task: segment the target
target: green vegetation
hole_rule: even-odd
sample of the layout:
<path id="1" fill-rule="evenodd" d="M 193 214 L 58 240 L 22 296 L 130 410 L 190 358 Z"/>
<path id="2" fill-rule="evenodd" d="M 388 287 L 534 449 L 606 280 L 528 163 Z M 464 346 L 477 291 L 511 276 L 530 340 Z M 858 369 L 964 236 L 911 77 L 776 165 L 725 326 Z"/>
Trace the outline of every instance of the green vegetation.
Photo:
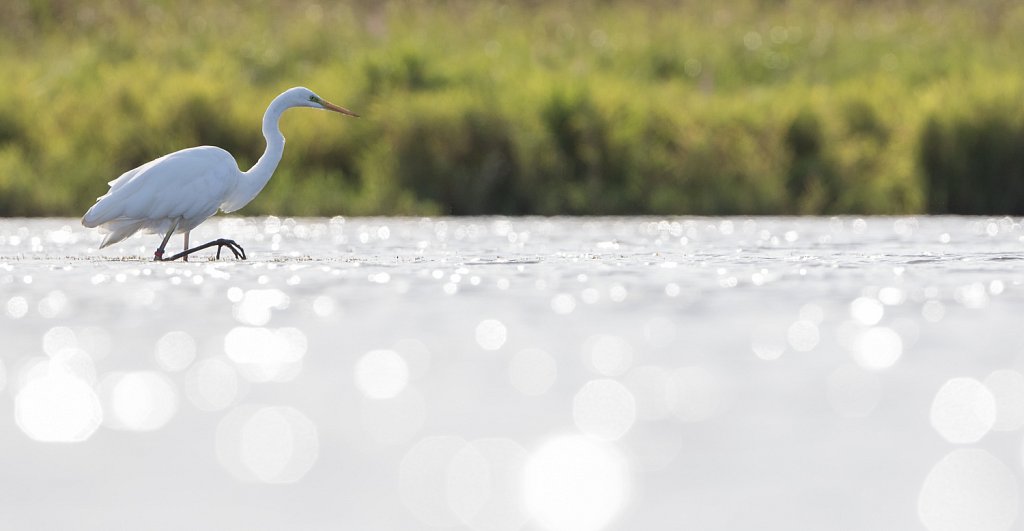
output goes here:
<path id="1" fill-rule="evenodd" d="M 171 151 L 202 143 L 231 150 L 245 170 L 263 153 L 260 119 L 271 98 L 292 85 L 304 85 L 364 116 L 357 120 L 299 110 L 286 114 L 281 126 L 289 142 L 277 174 L 260 196 L 242 212 L 288 215 L 439 214 L 578 214 L 981 213 L 1024 214 L 1024 4 L 1011 0 L 907 2 L 837 0 L 832 2 L 731 0 L 725 2 L 589 0 L 568 4 L 453 1 L 322 3 L 305 0 L 265 0 L 234 5 L 196 0 L 19 0 L 0 7 L 0 215 L 80 215 L 119 173 Z"/>

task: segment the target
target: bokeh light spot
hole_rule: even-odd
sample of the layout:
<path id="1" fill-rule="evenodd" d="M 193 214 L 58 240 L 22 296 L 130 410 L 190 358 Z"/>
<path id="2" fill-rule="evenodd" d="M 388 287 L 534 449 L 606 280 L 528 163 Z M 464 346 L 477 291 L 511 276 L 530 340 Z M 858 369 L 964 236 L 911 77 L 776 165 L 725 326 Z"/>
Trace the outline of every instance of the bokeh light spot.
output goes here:
<path id="1" fill-rule="evenodd" d="M 493 351 L 499 350 L 505 343 L 507 339 L 507 328 L 501 321 L 494 319 L 485 319 L 476 325 L 475 334 L 476 340 L 480 347 L 486 350 Z"/>
<path id="2" fill-rule="evenodd" d="M 801 320 L 810 322 L 816 325 L 820 325 L 823 321 L 825 317 L 824 310 L 820 305 L 812 303 L 806 303 L 799 310 L 798 319 Z"/>
<path id="3" fill-rule="evenodd" d="M 527 510 L 540 526 L 550 531 L 595 531 L 606 527 L 626 504 L 629 493 L 629 465 L 618 448 L 583 435 L 564 435 L 547 441 L 527 459 L 524 475 L 524 490 Z"/>
<path id="4" fill-rule="evenodd" d="M 757 358 L 767 361 L 778 360 L 786 350 L 787 340 L 786 334 L 781 330 L 767 325 L 760 325 L 755 327 L 751 334 L 751 349 Z"/>
<path id="5" fill-rule="evenodd" d="M 157 342 L 155 355 L 158 366 L 167 371 L 176 372 L 186 369 L 193 361 L 196 355 L 196 344 L 191 335 L 182 331 L 172 331 L 162 336 Z"/>
<path id="6" fill-rule="evenodd" d="M 818 344 L 820 338 L 818 325 L 814 322 L 809 320 L 797 320 L 787 329 L 787 339 L 789 344 L 795 351 L 802 352 L 808 352 L 814 349 Z"/>
<path id="7" fill-rule="evenodd" d="M 976 442 L 986 435 L 994 426 L 996 418 L 996 402 L 991 392 L 980 382 L 971 378 L 953 378 L 946 382 L 937 393 L 932 403 L 930 417 L 932 426 L 949 442 L 957 444 L 967 444 Z"/>
<path id="8" fill-rule="evenodd" d="M 408 370 L 410 380 L 414 380 L 425 377 L 428 373 L 431 365 L 432 354 L 430 350 L 422 341 L 415 339 L 403 339 L 396 342 L 393 348 L 406 363 Z"/>
<path id="9" fill-rule="evenodd" d="M 224 350 L 230 360 L 236 363 L 244 378 L 254 382 L 287 381 L 292 379 L 300 372 L 302 359 L 306 353 L 307 343 L 305 335 L 299 330 L 294 328 L 284 328 L 275 330 L 259 327 L 234 327 L 226 334 L 224 342 Z"/>
<path id="10" fill-rule="evenodd" d="M 1020 429 L 1024 424 L 1024 375 L 1014 370 L 1005 369 L 992 372 L 984 381 L 984 385 L 992 394 L 995 400 L 997 416 L 992 429 L 1003 431 L 1010 431 Z"/>
<path id="11" fill-rule="evenodd" d="M 219 411 L 233 404 L 239 395 L 240 385 L 238 374 L 235 368 L 229 363 L 219 358 L 207 358 L 193 365 L 186 375 L 185 380 L 185 393 L 189 400 L 199 409 L 205 411 Z"/>
<path id="12" fill-rule="evenodd" d="M 12 318 L 19 319 L 25 316 L 28 310 L 28 304 L 26 298 L 19 296 L 14 296 L 7 301 L 6 308 L 8 315 Z"/>
<path id="13" fill-rule="evenodd" d="M 63 368 L 51 365 L 44 375 L 30 379 L 18 392 L 15 399 L 15 420 L 18 426 L 26 435 L 35 440 L 45 442 L 78 442 L 86 440 L 96 431 L 103 419 L 103 410 L 99 399 L 92 386 Z"/>
<path id="14" fill-rule="evenodd" d="M 636 413 L 636 406 L 634 397 L 626 387 L 617 381 L 609 379 L 588 381 L 576 394 L 573 400 L 573 416 L 575 424 L 582 432 L 604 440 L 612 441 L 621 438 L 634 424 Z"/>
<path id="15" fill-rule="evenodd" d="M 918 513 L 921 521 L 929 531 L 1003 531 L 1011 529 L 1019 513 L 1019 488 L 1017 480 L 1005 464 L 987 451 L 979 449 L 958 449 L 948 454 L 932 468 L 925 480 L 918 497 Z"/>
<path id="16" fill-rule="evenodd" d="M 105 422 L 108 426 L 117 429 L 141 431 L 153 431 L 162 427 L 176 414 L 178 403 L 178 393 L 172 382 L 166 377 L 158 373 L 149 371 L 115 373 L 107 376 L 101 386 L 110 406 L 108 415 Z"/>
<path id="17" fill-rule="evenodd" d="M 66 309 L 68 300 L 66 295 L 61 290 L 53 290 L 40 300 L 38 304 L 38 311 L 40 315 L 45 318 L 53 318 L 57 316 Z"/>
<path id="18" fill-rule="evenodd" d="M 463 438 L 452 436 L 434 436 L 422 439 L 405 454 L 399 466 L 399 492 L 402 500 L 419 521 L 426 525 L 438 527 L 451 527 L 459 524 L 459 520 L 449 505 L 447 496 L 448 476 L 448 467 L 452 460 L 467 444 Z"/>
<path id="19" fill-rule="evenodd" d="M 477 440 L 465 445 L 450 461 L 447 472 L 447 497 L 450 508 L 462 523 L 477 531 L 514 531 L 523 526 L 528 519 L 523 498 L 522 478 L 527 452 L 519 443 L 508 439 L 493 438 Z"/>
<path id="20" fill-rule="evenodd" d="M 896 363 L 902 355 L 903 343 L 901 336 L 891 328 L 885 327 L 870 327 L 856 335 L 853 344 L 853 356 L 856 362 L 864 368 L 876 370 L 889 368 Z"/>
<path id="21" fill-rule="evenodd" d="M 240 406 L 224 417 L 218 426 L 216 441 L 218 461 L 238 479 L 268 483 L 293 483 L 300 480 L 312 467 L 319 455 L 319 440 L 315 424 L 301 412 L 288 406 Z"/>
<path id="22" fill-rule="evenodd" d="M 927 300 L 922 307 L 922 315 L 926 321 L 933 322 L 941 321 L 945 314 L 945 307 L 942 302 L 935 300 Z"/>
<path id="23" fill-rule="evenodd" d="M 893 286 L 888 286 L 880 289 L 878 295 L 879 301 L 886 305 L 892 306 L 902 304 L 906 298 L 906 293 L 900 288 Z"/>
<path id="24" fill-rule="evenodd" d="M 236 319 L 243 324 L 254 326 L 262 326 L 267 324 L 271 318 L 271 311 L 275 309 L 285 309 L 289 306 L 290 300 L 289 296 L 277 289 L 253 289 L 244 292 L 241 298 L 233 307 L 233 312 Z"/>
<path id="25" fill-rule="evenodd" d="M 626 372 L 632 366 L 634 354 L 633 349 L 629 342 L 620 336 L 604 334 L 596 334 L 585 341 L 583 348 L 586 364 L 596 372 L 606 376 L 618 376 Z"/>
<path id="26" fill-rule="evenodd" d="M 409 378 L 409 370 L 405 361 L 397 352 L 390 350 L 373 350 L 363 355 L 356 363 L 354 374 L 355 383 L 358 389 L 366 396 L 373 399 L 385 399 L 397 396 L 407 385 Z"/>
<path id="27" fill-rule="evenodd" d="M 49 363 L 45 362 L 39 365 L 40 368 L 44 367 L 51 371 L 57 368 L 66 371 L 75 376 L 81 379 L 89 385 L 94 385 L 96 381 L 96 373 L 94 361 L 84 350 L 73 347 L 68 347 L 61 350 L 49 357 Z"/>
<path id="28" fill-rule="evenodd" d="M 332 316 L 336 310 L 336 303 L 332 298 L 325 295 L 320 295 L 313 300 L 312 307 L 314 314 L 322 318 L 326 318 Z"/>
<path id="29" fill-rule="evenodd" d="M 76 348 L 78 345 L 76 334 L 68 327 L 59 326 L 51 328 L 44 333 L 42 339 L 43 350 L 48 356 L 53 357 L 63 350 L 71 348 Z"/>
<path id="30" fill-rule="evenodd" d="M 622 302 L 626 299 L 628 295 L 628 291 L 626 287 L 619 283 L 614 283 L 609 287 L 608 292 L 609 301 L 610 300 L 617 303 Z"/>
<path id="31" fill-rule="evenodd" d="M 564 315 L 572 313 L 576 307 L 576 300 L 572 295 L 563 293 L 562 294 L 558 294 L 553 297 L 550 304 L 553 311 L 557 314 Z"/>
<path id="32" fill-rule="evenodd" d="M 850 312 L 852 317 L 861 324 L 868 326 L 872 326 L 878 324 L 884 315 L 884 307 L 880 301 L 876 299 L 867 297 L 859 297 L 850 303 Z"/>
<path id="33" fill-rule="evenodd" d="M 674 389 L 671 373 L 664 368 L 656 366 L 641 366 L 631 370 L 625 377 L 625 384 L 635 399 L 637 418 L 650 421 L 660 420 L 669 416 L 674 398 Z"/>

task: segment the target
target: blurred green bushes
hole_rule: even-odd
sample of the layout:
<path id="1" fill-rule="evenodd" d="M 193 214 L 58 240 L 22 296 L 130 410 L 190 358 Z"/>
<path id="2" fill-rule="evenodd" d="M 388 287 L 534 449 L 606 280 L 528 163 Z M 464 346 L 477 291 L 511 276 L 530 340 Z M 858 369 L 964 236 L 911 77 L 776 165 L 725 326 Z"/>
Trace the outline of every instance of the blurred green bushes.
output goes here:
<path id="1" fill-rule="evenodd" d="M 732 0 L 716 3 L 679 0 L 581 1 L 570 3 L 431 1 L 330 3 L 266 0 L 240 4 L 161 0 L 15 0 L 0 7 L 0 191 L 0 215 L 80 215 L 118 174 L 170 151 L 206 143 L 227 148 L 247 170 L 264 150 L 259 121 L 269 100 L 290 86 L 303 85 L 364 115 L 359 120 L 295 109 L 281 120 L 288 144 L 276 177 L 245 212 L 287 215 L 380 214 L 609 214 L 1024 213 L 1024 4 L 1000 0 L 928 3 L 837 0 L 832 2 Z"/>
<path id="2" fill-rule="evenodd" d="M 928 178 L 927 185 L 928 209 L 933 212 L 958 214 L 1013 213 L 1024 213 L 1024 105 L 1018 96 L 1011 99 L 971 107 L 969 112 L 933 113 L 926 121 L 921 135 L 920 152 L 921 165 Z"/>

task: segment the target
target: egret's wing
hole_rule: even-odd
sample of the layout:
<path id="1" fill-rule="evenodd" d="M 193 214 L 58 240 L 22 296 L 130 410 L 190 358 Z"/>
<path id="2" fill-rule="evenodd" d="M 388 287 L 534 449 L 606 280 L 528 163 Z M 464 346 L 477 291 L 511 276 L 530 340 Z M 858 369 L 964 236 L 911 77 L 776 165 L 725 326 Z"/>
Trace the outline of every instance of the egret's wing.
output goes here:
<path id="1" fill-rule="evenodd" d="M 143 222 L 137 227 L 145 229 L 150 223 L 169 219 L 202 220 L 214 214 L 226 195 L 235 185 L 240 173 L 234 160 L 226 151 L 214 147 L 204 146 L 175 152 L 145 164 L 124 174 L 110 183 L 111 189 L 83 216 L 83 224 L 88 227 L 94 227 L 117 221 L 122 224 L 130 221 Z"/>
<path id="2" fill-rule="evenodd" d="M 133 220 L 114 220 L 103 224 L 103 228 L 107 231 L 99 247 L 103 248 L 121 241 L 133 235 L 143 227 L 144 222 Z"/>

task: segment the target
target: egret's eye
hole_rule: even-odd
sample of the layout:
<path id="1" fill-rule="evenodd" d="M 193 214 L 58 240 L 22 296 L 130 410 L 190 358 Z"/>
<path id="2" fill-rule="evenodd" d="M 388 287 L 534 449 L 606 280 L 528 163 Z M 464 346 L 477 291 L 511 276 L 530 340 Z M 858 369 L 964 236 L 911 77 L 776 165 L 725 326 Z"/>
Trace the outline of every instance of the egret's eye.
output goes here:
<path id="1" fill-rule="evenodd" d="M 319 103 L 319 99 L 317 96 L 313 95 L 312 94 L 309 98 L 310 101 L 315 103 Z"/>

